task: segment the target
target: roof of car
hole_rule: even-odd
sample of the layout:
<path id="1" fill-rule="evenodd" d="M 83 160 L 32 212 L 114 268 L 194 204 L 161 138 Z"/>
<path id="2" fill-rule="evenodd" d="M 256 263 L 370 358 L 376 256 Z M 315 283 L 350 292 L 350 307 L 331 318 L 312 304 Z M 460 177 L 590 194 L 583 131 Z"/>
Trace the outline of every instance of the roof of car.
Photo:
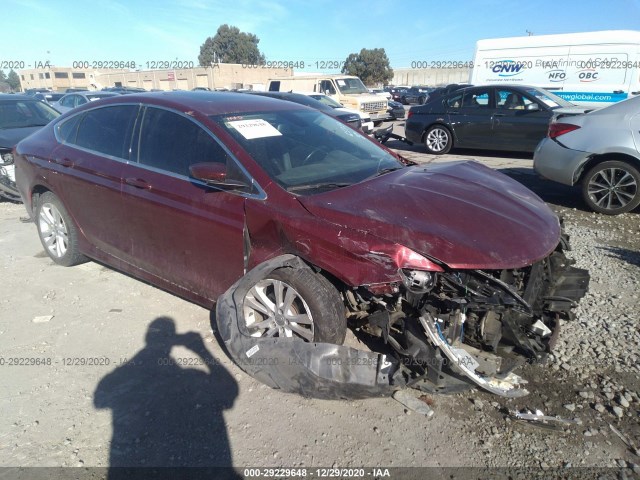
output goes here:
<path id="1" fill-rule="evenodd" d="M 8 94 L 0 93 L 0 100 L 4 101 L 9 100 L 13 100 L 17 101 L 21 100 L 26 101 L 40 101 L 32 96 L 21 94 Z M 41 92 L 44 93 L 49 93 L 47 92 Z"/>
<path id="2" fill-rule="evenodd" d="M 261 111 L 290 110 L 304 108 L 309 108 L 290 102 L 284 102 L 280 100 L 260 95 L 248 95 L 244 93 L 197 91 L 172 91 L 170 92 L 153 92 L 112 97 L 101 101 L 103 105 L 114 103 L 144 103 L 162 106 L 183 111 L 196 110 L 205 115 L 212 115 Z"/>

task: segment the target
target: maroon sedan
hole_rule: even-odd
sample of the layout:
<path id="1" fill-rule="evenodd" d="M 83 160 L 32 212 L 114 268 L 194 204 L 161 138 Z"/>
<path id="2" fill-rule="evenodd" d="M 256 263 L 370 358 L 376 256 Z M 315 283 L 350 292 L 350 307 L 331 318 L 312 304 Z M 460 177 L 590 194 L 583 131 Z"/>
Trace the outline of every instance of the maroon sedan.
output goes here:
<path id="1" fill-rule="evenodd" d="M 217 301 L 216 322 L 229 353 L 243 369 L 272 387 L 318 397 L 335 398 L 387 394 L 406 385 L 430 391 L 456 391 L 474 384 L 501 395 L 516 396 L 526 393 L 513 370 L 526 361 L 542 360 L 556 336 L 559 319 L 571 317 L 571 309 L 587 289 L 588 273 L 571 267 L 562 252 L 564 244 L 559 219 L 537 196 L 512 179 L 471 161 L 417 167 L 335 119 L 307 107 L 259 96 L 229 93 L 173 92 L 109 98 L 73 110 L 22 142 L 15 149 L 17 185 L 47 253 L 56 263 L 70 267 L 91 257 L 211 309 Z M 348 325 L 369 349 L 343 346 Z"/>

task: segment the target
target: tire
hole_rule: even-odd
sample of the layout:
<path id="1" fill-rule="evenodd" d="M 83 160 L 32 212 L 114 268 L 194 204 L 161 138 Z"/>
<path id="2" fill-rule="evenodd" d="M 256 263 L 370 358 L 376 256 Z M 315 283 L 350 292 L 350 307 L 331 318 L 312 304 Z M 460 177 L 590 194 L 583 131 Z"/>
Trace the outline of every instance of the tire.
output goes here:
<path id="1" fill-rule="evenodd" d="M 78 229 L 59 198 L 51 192 L 45 192 L 38 199 L 35 221 L 40 239 L 45 251 L 54 262 L 63 266 L 73 266 L 87 261 L 88 259 L 78 251 Z"/>
<path id="2" fill-rule="evenodd" d="M 401 99 L 401 103 L 404 105 L 408 105 L 408 103 L 406 97 L 403 96 Z"/>
<path id="3" fill-rule="evenodd" d="M 327 279 L 307 268 L 282 268 L 275 270 L 248 291 L 243 301 L 243 317 L 247 328 L 252 337 L 294 337 L 309 342 L 323 342 L 337 344 L 343 344 L 346 334 L 346 318 L 344 305 L 336 289 Z M 282 302 L 276 302 L 277 288 L 281 288 L 279 296 Z M 276 303 L 281 303 L 281 307 L 276 309 Z"/>
<path id="4" fill-rule="evenodd" d="M 423 142 L 428 153 L 438 155 L 445 154 L 449 152 L 452 147 L 453 142 L 451 133 L 447 127 L 438 124 L 430 127 L 425 133 L 423 137 Z"/>
<path id="5" fill-rule="evenodd" d="M 587 172 L 582 181 L 582 192 L 584 200 L 591 209 L 599 213 L 610 215 L 615 215 L 631 211 L 640 205 L 640 171 L 634 166 L 624 161 L 611 160 L 600 163 Z"/>

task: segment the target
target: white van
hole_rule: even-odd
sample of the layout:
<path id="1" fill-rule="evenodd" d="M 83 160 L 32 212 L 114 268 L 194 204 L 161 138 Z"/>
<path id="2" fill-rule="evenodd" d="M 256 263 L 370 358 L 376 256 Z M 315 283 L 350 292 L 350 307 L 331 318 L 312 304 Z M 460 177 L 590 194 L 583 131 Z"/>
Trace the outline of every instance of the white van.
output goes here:
<path id="1" fill-rule="evenodd" d="M 269 79 L 268 91 L 295 92 L 305 91 L 325 94 L 333 98 L 345 107 L 367 114 L 376 125 L 388 119 L 387 109 L 388 105 L 386 98 L 369 92 L 362 82 L 359 77 L 344 75 L 320 75 L 313 74 Z"/>
<path id="2" fill-rule="evenodd" d="M 640 94 L 640 32 L 620 30 L 551 35 L 531 36 L 481 40 L 477 42 L 470 83 L 474 85 L 505 83 L 531 85 L 545 88 L 573 103 L 594 107 L 602 107 Z"/>

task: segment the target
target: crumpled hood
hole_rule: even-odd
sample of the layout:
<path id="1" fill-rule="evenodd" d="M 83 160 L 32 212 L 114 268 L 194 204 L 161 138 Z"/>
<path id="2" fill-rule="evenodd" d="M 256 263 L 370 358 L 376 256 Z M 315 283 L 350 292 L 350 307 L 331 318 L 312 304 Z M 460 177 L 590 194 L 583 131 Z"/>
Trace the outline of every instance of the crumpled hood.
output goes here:
<path id="1" fill-rule="evenodd" d="M 7 129 L 0 129 L 0 148 L 12 148 L 20 141 L 36 131 L 42 128 L 42 126 L 38 126 L 34 127 L 15 128 Z"/>
<path id="2" fill-rule="evenodd" d="M 452 268 L 496 269 L 517 268 L 529 265 L 547 256 L 559 244 L 560 226 L 557 217 L 540 198 L 522 185 L 506 176 L 476 162 L 463 161 L 404 168 L 355 185 L 298 199 L 312 214 L 344 227 L 365 231 L 382 239 L 408 247 L 417 252 L 443 262 Z"/>

